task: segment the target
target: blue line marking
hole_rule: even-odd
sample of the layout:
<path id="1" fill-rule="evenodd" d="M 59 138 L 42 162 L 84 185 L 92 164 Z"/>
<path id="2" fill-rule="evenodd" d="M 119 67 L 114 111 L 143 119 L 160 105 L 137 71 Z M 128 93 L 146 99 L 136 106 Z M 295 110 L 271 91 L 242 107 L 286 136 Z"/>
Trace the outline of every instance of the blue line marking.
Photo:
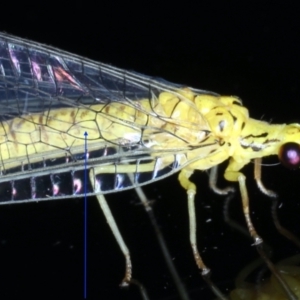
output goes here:
<path id="1" fill-rule="evenodd" d="M 84 299 L 87 299 L 87 158 L 88 160 L 87 154 L 88 156 L 87 147 L 87 139 L 88 133 L 86 132 L 84 133 L 85 145 L 85 157 L 84 180 L 84 295 Z"/>

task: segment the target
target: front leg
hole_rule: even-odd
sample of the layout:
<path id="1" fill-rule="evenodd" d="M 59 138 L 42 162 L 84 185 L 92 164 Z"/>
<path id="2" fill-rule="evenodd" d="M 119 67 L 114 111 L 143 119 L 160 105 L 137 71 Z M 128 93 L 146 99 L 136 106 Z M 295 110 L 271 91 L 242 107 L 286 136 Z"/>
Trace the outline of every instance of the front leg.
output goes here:
<path id="1" fill-rule="evenodd" d="M 178 178 L 180 183 L 184 189 L 186 189 L 188 197 L 188 207 L 189 219 L 190 237 L 190 241 L 193 253 L 196 263 L 198 267 L 202 272 L 202 275 L 207 275 L 210 271 L 210 270 L 204 263 L 202 259 L 198 250 L 196 239 L 196 221 L 195 206 L 194 202 L 196 193 L 196 185 L 189 180 L 189 178 L 193 173 L 194 172 L 184 169 L 179 173 L 179 176 Z"/>
<path id="2" fill-rule="evenodd" d="M 181 185 L 187 191 L 188 201 L 188 207 L 190 231 L 190 242 L 195 260 L 198 267 L 201 271 L 201 275 L 208 285 L 212 291 L 219 299 L 223 300 L 227 300 L 227 297 L 223 295 L 216 285 L 210 280 L 210 270 L 204 263 L 201 257 L 197 246 L 196 235 L 196 220 L 195 205 L 196 185 L 189 180 L 189 178 L 194 172 L 188 169 L 187 169 L 183 169 L 180 173 L 178 178 Z"/>
<path id="3" fill-rule="evenodd" d="M 233 159 L 231 159 L 227 168 L 225 171 L 224 177 L 229 181 L 234 181 L 239 183 L 239 185 L 241 196 L 243 208 L 243 211 L 248 229 L 249 232 L 254 241 L 254 244 L 257 245 L 261 244 L 263 242 L 261 238 L 257 233 L 255 229 L 251 220 L 249 210 L 250 212 L 249 203 L 249 199 L 246 184 L 246 178 L 244 174 L 238 171 L 243 167 L 243 166 L 249 162 L 250 161 L 244 161 L 241 163 L 238 162 Z"/>

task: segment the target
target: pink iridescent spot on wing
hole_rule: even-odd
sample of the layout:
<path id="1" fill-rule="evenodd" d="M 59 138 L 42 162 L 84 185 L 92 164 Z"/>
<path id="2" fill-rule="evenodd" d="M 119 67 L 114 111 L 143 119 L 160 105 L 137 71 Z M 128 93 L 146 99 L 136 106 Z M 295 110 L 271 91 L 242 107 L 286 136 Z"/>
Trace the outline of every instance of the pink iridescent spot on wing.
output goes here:
<path id="1" fill-rule="evenodd" d="M 79 194 L 82 190 L 83 187 L 82 182 L 80 179 L 76 178 L 73 180 L 74 194 Z"/>
<path id="2" fill-rule="evenodd" d="M 73 77 L 73 76 L 64 69 L 61 67 L 53 67 L 53 71 L 56 79 L 58 82 L 67 82 L 75 88 L 81 91 L 82 91 L 82 88 L 80 86 Z"/>
<path id="3" fill-rule="evenodd" d="M 97 179 L 95 181 L 95 185 L 94 190 L 95 188 L 94 192 L 100 192 L 101 190 L 101 181 Z"/>
<path id="4" fill-rule="evenodd" d="M 57 196 L 59 193 L 59 186 L 57 184 L 53 184 L 52 190 L 53 192 L 53 196 Z"/>
<path id="5" fill-rule="evenodd" d="M 17 72 L 20 77 L 21 72 L 20 65 L 19 61 L 15 54 L 13 49 L 11 47 L 9 48 L 10 56 L 11 60 L 14 66 L 16 71 L 17 71 Z"/>
<path id="6" fill-rule="evenodd" d="M 39 64 L 33 61 L 32 62 L 32 70 L 33 74 L 38 81 L 42 81 L 42 74 L 41 69 L 39 65 Z"/>

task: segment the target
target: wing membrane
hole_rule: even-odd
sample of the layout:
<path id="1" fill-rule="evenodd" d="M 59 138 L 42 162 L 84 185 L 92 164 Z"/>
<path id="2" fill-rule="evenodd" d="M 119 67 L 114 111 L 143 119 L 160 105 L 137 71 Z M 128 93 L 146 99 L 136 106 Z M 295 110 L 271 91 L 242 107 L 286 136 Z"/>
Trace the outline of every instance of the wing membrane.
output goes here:
<path id="1" fill-rule="evenodd" d="M 176 95 L 183 86 L 124 70 L 100 63 L 44 45 L 0 33 L 0 118 L 1 156 L 0 203 L 39 200 L 79 196 L 83 194 L 84 144 L 84 132 L 88 131 L 89 169 L 99 165 L 108 166 L 101 174 L 95 174 L 95 179 L 101 187 L 98 191 L 93 191 L 89 185 L 88 194 L 115 192 L 158 180 L 175 172 L 190 162 L 186 158 L 186 153 L 191 150 L 190 146 L 161 125 L 170 122 L 177 123 L 153 107 L 157 107 L 159 96 L 162 92 L 170 92 Z M 153 147 L 149 142 L 151 134 L 165 134 L 180 142 L 178 147 L 163 144 Z M 216 147 L 212 140 L 208 140 L 200 147 L 206 147 L 203 156 Z M 134 182 L 128 180 L 123 165 L 132 165 L 128 172 L 132 172 L 135 178 Z M 149 170 L 148 175 L 138 166 L 146 164 L 153 166 L 153 170 Z M 203 90 L 190 89 L 196 94 L 214 94 Z M 209 131 L 206 122 L 202 120 L 200 131 Z M 190 124 L 178 124 L 188 129 Z M 90 117 L 80 119 L 79 114 Z M 152 121 L 157 118 L 159 125 Z"/>

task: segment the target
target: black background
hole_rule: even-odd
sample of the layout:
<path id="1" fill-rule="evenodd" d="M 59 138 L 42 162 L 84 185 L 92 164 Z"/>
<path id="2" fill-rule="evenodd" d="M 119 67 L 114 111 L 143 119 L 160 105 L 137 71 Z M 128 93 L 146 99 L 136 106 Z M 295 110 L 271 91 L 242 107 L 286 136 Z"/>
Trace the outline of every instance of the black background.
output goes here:
<path id="1" fill-rule="evenodd" d="M 67 4 L 62 1 L 58 3 L 43 2 L 34 6 L 13 6 L 1 9 L 0 30 L 60 48 L 89 58 L 171 81 L 228 95 L 237 95 L 242 98 L 252 117 L 276 123 L 299 121 L 300 101 L 300 40 L 299 11 L 295 5 L 284 4 L 280 5 L 270 1 L 242 2 L 224 1 L 202 2 L 192 5 L 184 2 L 159 4 L 153 2 L 127 5 L 112 1 L 108 3 L 87 1 Z M 0 207 L 0 299 L 83 299 L 83 201 L 79 199 L 6 206 Z M 212 270 L 212 278 L 225 293 L 234 288 L 234 279 L 242 268 L 258 256 L 252 242 L 224 223 L 223 216 L 224 198 L 215 195 L 209 190 L 206 174 L 198 172 L 192 177 L 198 188 L 197 201 L 198 233 L 199 247 L 206 263 Z M 167 269 L 149 221 L 133 191 L 108 196 L 109 203 L 132 255 L 134 277 L 144 283 L 151 299 L 180 299 Z M 153 208 L 170 250 L 172 258 L 187 289 L 191 299 L 213 299 L 195 265 L 189 245 L 186 200 L 185 192 L 179 185 L 176 175 L 145 187 L 149 199 L 155 200 Z M 124 261 L 99 208 L 95 198 L 88 201 L 88 299 L 142 299 L 135 287 L 124 291 L 118 287 L 124 273 Z M 266 185 L 280 194 L 281 208 L 279 212 L 283 224 L 299 235 L 299 216 L 300 210 L 299 171 L 290 171 L 281 166 L 267 167 L 263 167 L 263 178 Z M 278 235 L 270 217 L 270 200 L 261 194 L 253 181 L 253 164 L 245 167 L 253 221 L 259 233 L 273 248 L 275 262 L 299 252 L 296 246 Z M 231 216 L 244 226 L 239 195 L 237 193 L 230 207 Z M 220 175 L 219 186 L 227 186 Z"/>

